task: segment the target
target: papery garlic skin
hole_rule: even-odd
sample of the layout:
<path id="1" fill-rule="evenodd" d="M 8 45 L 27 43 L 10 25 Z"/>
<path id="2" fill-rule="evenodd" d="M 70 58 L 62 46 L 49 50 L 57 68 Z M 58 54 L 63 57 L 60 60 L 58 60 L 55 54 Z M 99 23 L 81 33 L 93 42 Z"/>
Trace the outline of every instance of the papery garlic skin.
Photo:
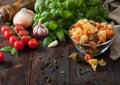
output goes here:
<path id="1" fill-rule="evenodd" d="M 39 21 L 38 25 L 36 25 L 33 29 L 33 36 L 34 36 L 39 39 L 41 39 L 47 36 L 48 34 L 48 30 L 42 23 L 41 25 L 41 21 Z"/>

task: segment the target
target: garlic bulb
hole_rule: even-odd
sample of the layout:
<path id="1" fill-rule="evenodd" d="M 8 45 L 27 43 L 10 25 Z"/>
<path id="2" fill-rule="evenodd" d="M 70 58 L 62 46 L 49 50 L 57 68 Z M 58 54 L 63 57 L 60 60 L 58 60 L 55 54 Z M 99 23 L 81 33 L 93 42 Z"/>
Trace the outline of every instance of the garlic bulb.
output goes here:
<path id="1" fill-rule="evenodd" d="M 36 38 L 40 39 L 43 38 L 48 35 L 48 30 L 42 23 L 41 25 L 41 20 L 39 20 L 38 25 L 36 25 L 33 29 L 33 34 Z"/>
<path id="2" fill-rule="evenodd" d="M 26 28 L 30 27 L 31 25 L 32 27 L 34 16 L 34 12 L 25 8 L 22 8 L 21 10 L 17 12 L 13 18 L 13 23 L 14 25 L 18 24 L 22 25 Z"/>

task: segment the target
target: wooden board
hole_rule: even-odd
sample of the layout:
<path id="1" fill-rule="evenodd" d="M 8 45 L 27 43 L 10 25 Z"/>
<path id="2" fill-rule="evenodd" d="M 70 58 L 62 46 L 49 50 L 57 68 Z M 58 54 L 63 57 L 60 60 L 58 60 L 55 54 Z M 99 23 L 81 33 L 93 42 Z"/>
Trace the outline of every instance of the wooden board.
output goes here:
<path id="1" fill-rule="evenodd" d="M 119 85 L 120 83 L 120 81 L 117 80 L 120 78 L 119 73 L 120 68 L 119 67 L 117 68 L 119 62 L 120 64 L 120 61 L 116 62 L 116 64 L 113 62 L 112 61 L 109 57 L 109 48 L 106 52 L 101 55 L 97 56 L 97 59 L 101 59 L 102 58 L 106 61 L 107 65 L 104 67 L 97 66 L 99 67 L 97 67 L 97 71 L 93 71 L 93 70 L 90 65 L 83 60 L 81 62 L 79 63 L 74 62 L 76 61 L 71 60 L 70 63 L 70 81 L 71 85 Z M 83 59 L 83 55 L 71 44 L 70 49 L 70 55 L 72 52 L 76 52 L 79 53 L 80 57 Z"/>
<path id="2" fill-rule="evenodd" d="M 31 53 L 32 53 L 31 49 L 30 51 L 28 47 L 25 47 L 25 49 L 19 52 L 18 51 L 19 55 L 18 57 L 12 55 L 8 53 L 3 53 L 5 54 L 5 58 L 3 63 L 0 63 L 0 85 L 29 85 L 29 80 L 30 72 L 31 62 L 30 57 L 32 57 Z M 0 48 L 2 48 L 6 46 L 10 46 L 9 41 L 5 39 L 1 33 L 0 34 L 0 39 L 1 43 L 0 44 Z"/>
<path id="3" fill-rule="evenodd" d="M 83 60 L 83 56 L 73 45 L 71 41 L 68 41 L 68 43 L 62 44 L 54 48 L 48 48 L 42 47 L 42 43 L 40 41 L 40 44 L 38 48 L 33 50 L 30 49 L 26 46 L 24 50 L 19 52 L 19 56 L 17 57 L 13 56 L 8 53 L 5 53 L 5 61 L 2 63 L 0 63 L 0 85 L 120 85 L 120 67 L 119 69 L 120 63 L 120 59 L 114 62 L 109 58 L 109 50 L 108 50 L 103 54 L 97 57 L 100 58 L 105 58 L 103 59 L 107 62 L 107 66 L 103 67 L 98 67 L 96 72 L 92 70 L 92 69 L 88 63 L 87 63 Z M 74 52 L 78 52 L 80 56 L 81 58 L 82 56 L 82 61 L 79 63 L 69 59 L 68 56 Z M 0 48 L 10 45 L 8 41 L 0 33 Z M 16 1 L 17 0 L 0 0 L 0 6 L 7 4 L 9 4 Z M 1 20 L 0 22 L 0 27 L 4 24 Z"/>
<path id="4" fill-rule="evenodd" d="M 58 47 L 52 48 L 45 48 L 41 46 L 37 50 L 33 51 L 33 58 L 31 72 L 31 85 L 70 85 L 69 82 L 69 65 L 68 52 L 68 48 L 67 50 L 66 45 L 59 45 Z"/>

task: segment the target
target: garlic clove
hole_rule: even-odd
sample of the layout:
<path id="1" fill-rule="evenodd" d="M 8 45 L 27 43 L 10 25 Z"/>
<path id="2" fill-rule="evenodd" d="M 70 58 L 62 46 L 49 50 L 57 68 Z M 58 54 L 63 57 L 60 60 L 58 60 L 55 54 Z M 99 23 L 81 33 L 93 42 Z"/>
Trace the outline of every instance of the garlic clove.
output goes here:
<path id="1" fill-rule="evenodd" d="M 56 40 L 52 42 L 47 46 L 50 47 L 54 47 L 58 45 L 58 41 Z"/>

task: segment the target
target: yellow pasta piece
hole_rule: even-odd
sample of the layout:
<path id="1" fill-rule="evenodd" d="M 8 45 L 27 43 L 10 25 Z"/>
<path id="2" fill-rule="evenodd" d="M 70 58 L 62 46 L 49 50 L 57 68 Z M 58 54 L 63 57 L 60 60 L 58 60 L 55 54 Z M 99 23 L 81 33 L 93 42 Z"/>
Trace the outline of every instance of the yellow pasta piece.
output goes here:
<path id="1" fill-rule="evenodd" d="M 83 24 L 82 25 L 87 23 L 89 21 L 86 19 L 82 19 L 84 20 L 79 20 L 77 23 Z"/>
<path id="2" fill-rule="evenodd" d="M 98 37 L 101 36 L 105 37 L 106 39 L 106 30 L 100 30 L 97 35 Z"/>
<path id="3" fill-rule="evenodd" d="M 88 36 L 84 35 L 82 35 L 80 41 L 81 43 L 85 43 L 88 42 Z"/>
<path id="4" fill-rule="evenodd" d="M 88 61 L 90 62 L 89 63 L 94 71 L 96 71 L 97 65 L 98 64 L 98 60 L 96 59 L 92 59 Z"/>
<path id="5" fill-rule="evenodd" d="M 112 30 L 113 28 L 114 27 L 110 24 L 107 25 L 107 26 L 109 30 Z"/>
<path id="6" fill-rule="evenodd" d="M 75 29 L 73 33 L 72 31 L 72 34 L 73 36 L 78 35 L 82 35 L 82 30 L 80 28 L 76 28 L 76 31 Z"/>
<path id="7" fill-rule="evenodd" d="M 93 33 L 98 32 L 98 28 L 93 26 L 91 26 L 90 29 Z"/>
<path id="8" fill-rule="evenodd" d="M 68 57 L 71 59 L 77 62 L 81 61 L 80 60 L 79 54 L 75 52 L 74 52 Z"/>
<path id="9" fill-rule="evenodd" d="M 92 64 L 94 65 L 91 66 L 94 71 L 96 71 L 97 65 Z"/>
<path id="10" fill-rule="evenodd" d="M 98 60 L 98 64 L 101 66 L 106 66 L 106 62 L 102 59 L 100 60 Z"/>

